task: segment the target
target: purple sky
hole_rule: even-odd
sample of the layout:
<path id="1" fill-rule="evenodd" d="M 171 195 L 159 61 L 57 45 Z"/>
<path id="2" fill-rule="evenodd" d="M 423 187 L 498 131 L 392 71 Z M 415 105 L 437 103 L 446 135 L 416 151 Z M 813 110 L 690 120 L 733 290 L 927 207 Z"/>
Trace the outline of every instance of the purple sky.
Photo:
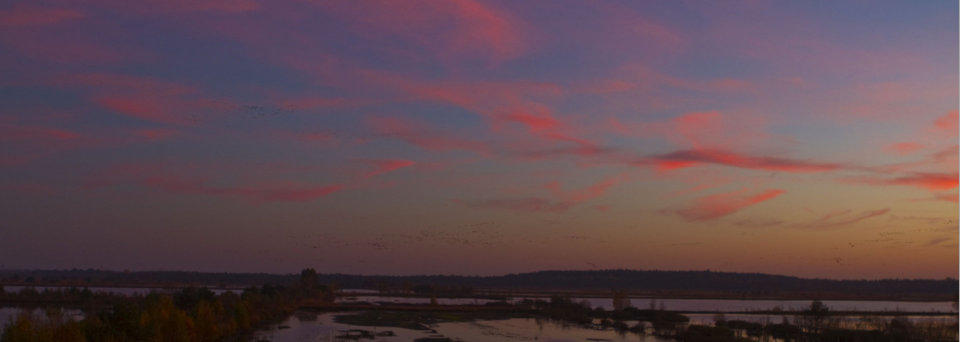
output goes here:
<path id="1" fill-rule="evenodd" d="M 0 9 L 0 268 L 82 268 L 292 272 L 308 266 L 323 272 L 407 274 L 414 273 L 496 274 L 546 269 L 704 269 L 845 278 L 908 277 L 957 277 L 958 269 L 958 13 L 957 2 L 847 1 L 828 2 L 580 1 L 404 1 L 108 0 L 104 1 L 7 1 Z"/>

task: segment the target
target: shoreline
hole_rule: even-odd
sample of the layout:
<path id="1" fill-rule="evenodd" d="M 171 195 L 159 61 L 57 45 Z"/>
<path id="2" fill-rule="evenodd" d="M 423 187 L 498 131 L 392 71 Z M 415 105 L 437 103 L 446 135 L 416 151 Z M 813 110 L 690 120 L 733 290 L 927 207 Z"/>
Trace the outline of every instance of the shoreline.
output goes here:
<path id="1" fill-rule="evenodd" d="M 515 305 L 440 305 L 406 304 L 379 305 L 375 304 L 329 304 L 327 305 L 314 305 L 300 306 L 300 310 L 324 312 L 349 311 L 412 311 L 435 312 L 477 312 L 500 313 L 523 313 L 524 309 Z M 834 316 L 949 316 L 960 317 L 960 312 L 934 312 L 912 311 L 858 311 L 845 310 L 841 311 L 830 311 L 827 315 Z M 749 311 L 686 310 L 663 310 L 680 314 L 734 314 L 757 315 L 804 315 L 804 310 L 777 311 L 771 310 Z M 652 311 L 662 311 L 658 309 Z"/>
<path id="2" fill-rule="evenodd" d="M 960 302 L 960 297 L 956 296 L 905 295 L 900 297 L 861 295 L 837 293 L 802 293 L 756 294 L 672 290 L 652 291 L 627 291 L 622 292 L 630 300 L 668 299 L 687 300 L 772 300 L 795 301 L 825 300 L 834 301 L 879 301 L 927 303 L 932 302 Z M 560 296 L 572 298 L 613 298 L 610 290 L 550 290 L 524 289 L 520 290 L 506 289 L 476 289 L 472 294 L 438 294 L 434 295 L 403 293 L 339 292 L 337 297 L 366 297 L 441 298 L 472 298 L 493 300 L 515 298 L 549 298 L 553 296 Z M 252 285 L 245 287 L 235 287 L 215 285 L 192 284 L 44 284 L 16 282 L 0 284 L 0 288 L 8 286 L 40 288 L 78 289 L 115 288 L 178 290 L 186 288 L 206 288 L 212 290 L 241 292 L 246 288 L 259 285 Z M 351 290 L 376 290 L 356 288 Z"/>

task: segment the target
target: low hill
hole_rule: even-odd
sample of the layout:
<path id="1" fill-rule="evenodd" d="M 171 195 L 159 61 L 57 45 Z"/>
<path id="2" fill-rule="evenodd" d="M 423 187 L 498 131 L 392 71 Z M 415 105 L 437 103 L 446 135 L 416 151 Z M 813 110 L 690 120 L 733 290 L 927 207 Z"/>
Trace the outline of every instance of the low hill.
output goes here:
<path id="1" fill-rule="evenodd" d="M 458 276 L 440 275 L 394 276 L 333 274 L 320 274 L 320 282 L 335 283 L 341 288 L 366 288 L 402 293 L 443 293 L 447 294 L 540 292 L 595 293 L 607 293 L 611 290 L 620 290 L 639 295 L 669 295 L 679 297 L 693 297 L 816 298 L 956 300 L 958 291 L 958 280 L 950 278 L 938 280 L 924 279 L 840 280 L 803 278 L 771 274 L 697 271 L 621 270 L 593 270 L 589 271 L 543 271 L 495 276 Z M 241 273 L 214 273 L 171 271 L 147 271 L 125 272 L 97 270 L 0 270 L 0 284 L 23 285 L 162 287 L 200 286 L 235 287 L 269 284 L 286 284 L 296 281 L 298 274 Z"/>

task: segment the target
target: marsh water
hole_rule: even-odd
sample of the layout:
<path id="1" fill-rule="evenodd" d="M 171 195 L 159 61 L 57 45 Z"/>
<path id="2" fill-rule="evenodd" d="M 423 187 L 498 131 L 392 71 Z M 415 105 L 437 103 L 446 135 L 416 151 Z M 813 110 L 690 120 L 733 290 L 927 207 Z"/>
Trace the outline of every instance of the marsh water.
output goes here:
<path id="1" fill-rule="evenodd" d="M 640 308 L 654 308 L 686 312 L 742 312 L 780 309 L 787 311 L 801 310 L 810 306 L 811 300 L 765 300 L 743 299 L 710 299 L 630 298 L 632 306 Z M 864 300 L 823 300 L 824 305 L 835 311 L 884 311 L 958 313 L 958 303 L 951 301 L 886 301 Z M 337 298 L 338 303 L 357 302 L 403 304 L 430 304 L 431 299 L 424 297 L 401 297 L 377 295 L 377 290 L 357 289 L 346 289 L 341 292 L 347 294 Z M 88 287 L 91 291 L 127 295 L 145 295 L 151 292 L 170 293 L 179 290 L 174 288 L 140 287 Z M 499 301 L 485 298 L 436 298 L 438 305 L 481 305 Z M 587 298 L 571 298 L 574 302 L 585 303 L 593 308 L 613 309 L 612 298 L 596 297 Z M 241 293 L 243 289 L 219 288 L 208 288 L 217 295 L 227 292 Z M 515 304 L 526 299 L 537 300 L 550 300 L 544 297 L 514 297 L 507 301 Z M 3 287 L 6 292 L 17 292 L 29 287 L 8 285 Z M 48 287 L 38 286 L 32 288 L 38 291 L 51 290 L 64 290 L 70 287 Z"/>
<path id="2" fill-rule="evenodd" d="M 612 330 L 600 330 L 529 318 L 519 318 L 442 323 L 432 326 L 436 333 L 392 327 L 363 327 L 334 322 L 332 313 L 316 314 L 298 312 L 281 323 L 257 332 L 255 338 L 274 341 L 333 340 L 342 330 L 357 329 L 376 331 L 390 330 L 397 336 L 376 338 L 385 341 L 404 341 L 437 335 L 468 341 L 536 340 L 541 341 L 577 341 L 592 340 L 627 341 L 665 341 L 659 338 L 629 333 L 622 334 Z M 798 317 L 790 315 L 748 314 L 752 311 L 782 310 L 787 311 L 801 310 L 810 306 L 811 300 L 743 300 L 721 299 L 669 299 L 631 298 L 630 305 L 640 308 L 652 307 L 684 313 L 695 324 L 712 324 L 718 316 L 710 312 L 727 312 L 722 317 L 728 320 L 741 320 L 761 323 L 766 322 L 778 323 L 784 320 L 794 321 Z M 938 315 L 922 315 L 900 316 L 916 322 L 938 322 L 953 323 L 957 321 L 957 303 L 949 301 L 929 302 L 903 301 L 868 301 L 828 300 L 822 302 L 833 311 L 895 311 L 915 313 L 942 313 Z M 430 304 L 431 298 L 378 296 L 375 290 L 344 290 L 349 294 L 337 298 L 338 303 L 363 302 L 377 304 Z M 115 287 L 91 287 L 90 291 L 132 295 L 144 295 L 152 291 L 168 293 L 176 289 Z M 891 318 L 881 316 L 861 315 L 837 316 L 842 325 L 852 327 Z M 438 305 L 481 305 L 498 301 L 484 298 L 436 298 Z M 573 298 L 573 302 L 584 303 L 594 308 L 612 309 L 612 298 Z M 0 333 L 4 326 L 25 309 L 14 307 L 0 307 Z M 68 317 L 81 320 L 84 314 L 78 310 L 66 309 Z M 507 302 L 516 303 L 527 299 L 550 300 L 543 297 L 514 297 Z M 21 291 L 25 286 L 4 286 L 6 292 Z M 49 289 L 65 289 L 62 287 L 33 287 L 38 291 Z M 210 289 L 217 293 L 229 291 L 241 292 L 235 289 Z"/>
<path id="3" fill-rule="evenodd" d="M 334 322 L 335 315 L 352 313 L 332 313 L 312 314 L 305 312 L 299 312 L 287 320 L 256 333 L 253 340 L 265 340 L 279 342 L 308 341 L 338 341 L 337 336 L 344 334 L 346 330 L 355 329 L 367 330 L 376 333 L 391 331 L 395 336 L 376 337 L 376 341 L 408 341 L 425 337 L 444 337 L 456 340 L 485 342 L 490 341 L 631 341 L 656 342 L 672 340 L 630 333 L 622 334 L 612 330 L 596 330 L 573 325 L 566 325 L 551 321 L 528 318 L 516 318 L 497 320 L 479 320 L 471 322 L 459 322 L 439 323 L 432 326 L 433 331 L 412 330 L 403 328 L 358 326 Z"/>
<path id="4" fill-rule="evenodd" d="M 674 341 L 654 336 L 618 332 L 612 329 L 601 330 L 575 325 L 564 324 L 554 321 L 529 318 L 514 318 L 494 320 L 480 320 L 469 322 L 450 322 L 431 325 L 432 331 L 427 331 L 390 327 L 359 326 L 335 322 L 334 316 L 354 314 L 358 312 L 330 313 L 315 313 L 300 311 L 281 323 L 273 325 L 256 333 L 254 337 L 255 341 L 291 342 L 296 341 L 338 341 L 337 337 L 352 329 L 365 330 L 375 334 L 390 331 L 395 336 L 377 336 L 376 341 L 407 341 L 424 337 L 445 337 L 453 340 L 470 341 L 643 341 Z M 778 323 L 785 319 L 792 322 L 799 317 L 788 315 L 727 314 L 724 318 L 730 320 L 742 320 L 761 323 L 766 322 Z M 891 317 L 869 316 L 838 316 L 840 326 L 854 329 L 860 326 L 869 326 L 879 321 L 889 320 Z M 941 316 L 905 316 L 912 321 L 933 321 L 949 323 L 956 322 L 957 317 L 949 315 Z M 717 316 L 712 314 L 689 314 L 692 324 L 713 324 Z M 626 321 L 629 326 L 636 325 L 636 321 Z"/>
<path id="5" fill-rule="evenodd" d="M 809 307 L 813 300 L 759 300 L 737 299 L 671 299 L 631 298 L 631 305 L 640 308 L 660 308 L 673 311 L 690 312 L 738 312 L 774 310 L 778 309 L 788 311 L 802 310 Z M 841 300 L 827 300 L 822 302 L 833 311 L 870 311 L 874 312 L 883 311 L 957 313 L 957 303 L 949 301 L 929 302 L 903 301 L 863 301 Z M 375 304 L 429 304 L 432 299 L 419 297 L 402 297 L 372 296 L 368 295 L 339 297 L 336 301 L 341 303 L 358 302 L 365 302 Z M 498 301 L 489 299 L 473 298 L 436 298 L 438 305 L 482 305 Z M 601 308 L 608 310 L 613 309 L 612 298 L 570 298 L 577 303 L 585 303 L 592 308 Z M 526 299 L 539 300 L 549 300 L 549 298 L 534 298 L 516 297 L 507 302 L 517 303 Z"/>

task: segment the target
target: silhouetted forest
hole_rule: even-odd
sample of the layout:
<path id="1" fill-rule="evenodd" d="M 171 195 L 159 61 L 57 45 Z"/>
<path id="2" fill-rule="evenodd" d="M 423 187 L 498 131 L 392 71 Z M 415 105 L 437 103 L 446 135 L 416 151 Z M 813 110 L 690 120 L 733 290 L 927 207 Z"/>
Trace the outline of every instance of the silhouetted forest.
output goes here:
<path id="1" fill-rule="evenodd" d="M 940 280 L 918 279 L 847 280 L 815 279 L 766 274 L 701 271 L 681 271 L 597 270 L 593 271 L 544 271 L 496 276 L 446 276 L 442 275 L 390 276 L 331 274 L 320 274 L 318 280 L 323 283 L 335 284 L 341 288 L 363 288 L 399 293 L 430 293 L 471 294 L 479 289 L 488 290 L 493 289 L 507 291 L 608 291 L 612 288 L 640 293 L 659 293 L 699 295 L 722 294 L 733 296 L 789 296 L 826 298 L 832 296 L 840 298 L 880 298 L 957 299 L 958 280 L 950 278 Z M 289 283 L 295 282 L 299 276 L 295 274 L 237 273 L 212 273 L 165 271 L 125 272 L 94 270 L 0 270 L 0 284 L 94 286 L 208 286 L 239 287 Z"/>

